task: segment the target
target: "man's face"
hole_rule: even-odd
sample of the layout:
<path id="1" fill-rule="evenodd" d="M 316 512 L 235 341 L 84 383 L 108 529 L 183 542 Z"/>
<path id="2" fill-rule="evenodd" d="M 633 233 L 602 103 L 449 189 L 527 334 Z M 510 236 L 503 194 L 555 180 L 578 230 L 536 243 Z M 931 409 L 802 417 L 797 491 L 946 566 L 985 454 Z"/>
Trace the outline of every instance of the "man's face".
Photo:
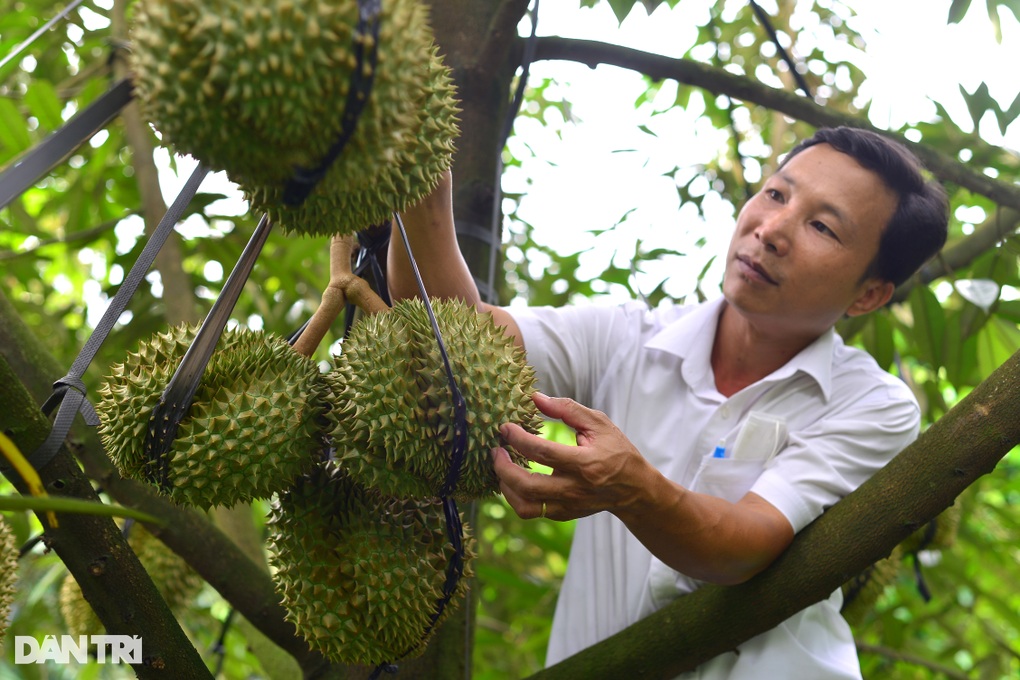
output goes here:
<path id="1" fill-rule="evenodd" d="M 741 210 L 728 253 L 723 289 L 727 302 L 761 330 L 811 338 L 818 336 L 846 314 L 854 315 L 868 312 L 886 301 L 875 302 L 890 286 L 875 279 L 860 280 L 878 251 L 881 233 L 897 207 L 898 198 L 877 174 L 860 166 L 853 158 L 824 143 L 802 150 L 766 181 L 763 189 L 749 200 Z"/>

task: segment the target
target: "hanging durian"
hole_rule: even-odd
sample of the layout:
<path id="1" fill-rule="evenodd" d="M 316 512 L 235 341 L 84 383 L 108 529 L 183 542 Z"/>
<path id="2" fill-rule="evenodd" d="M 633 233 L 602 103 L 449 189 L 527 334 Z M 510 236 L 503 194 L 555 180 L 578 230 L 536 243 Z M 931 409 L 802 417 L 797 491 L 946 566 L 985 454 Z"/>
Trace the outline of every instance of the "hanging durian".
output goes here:
<path id="1" fill-rule="evenodd" d="M 128 542 L 152 580 L 158 592 L 175 615 L 180 615 L 189 609 L 202 586 L 203 580 L 185 561 L 139 524 L 132 524 L 128 534 Z M 104 626 L 83 596 L 79 584 L 69 572 L 65 577 L 59 593 L 59 607 L 70 635 L 86 635 L 99 634 L 104 630 Z"/>
<path id="2" fill-rule="evenodd" d="M 328 173 L 319 186 L 304 202 L 295 206 L 283 205 L 281 185 L 275 184 L 260 185 L 242 181 L 241 187 L 253 210 L 266 212 L 274 222 L 286 230 L 315 234 L 345 234 L 388 222 L 394 211 L 402 211 L 422 198 L 434 188 L 441 173 L 450 166 L 457 133 L 457 107 L 452 81 L 434 46 L 429 52 L 430 58 L 421 66 L 421 80 L 428 85 L 419 95 L 415 129 L 410 143 L 394 150 L 376 176 L 353 182 L 340 164 Z"/>
<path id="3" fill-rule="evenodd" d="M 271 558 L 275 582 L 290 620 L 310 646 L 330 659 L 342 663 L 371 665 L 418 655 L 424 650 L 428 635 L 456 607 L 466 591 L 465 579 L 470 577 L 473 542 L 464 526 L 464 573 L 439 619 L 433 620 L 446 580 L 446 570 L 455 551 L 446 534 L 443 505 L 439 502 L 392 499 L 354 484 L 341 470 L 325 467 L 301 479 L 275 503 L 269 519 Z"/>
<path id="4" fill-rule="evenodd" d="M 246 191 L 260 209 L 274 208 L 283 229 L 307 233 L 354 233 L 425 194 L 449 162 L 455 129 L 453 95 L 435 55 L 425 6 L 417 0 L 389 0 L 381 4 L 377 40 L 358 31 L 359 7 L 357 0 L 272 0 L 255 4 L 241 0 L 141 0 L 132 18 L 132 62 L 136 92 L 147 117 L 169 145 L 223 171 Z M 352 136 L 310 199 L 311 207 L 289 212 L 276 203 L 297 168 L 316 168 L 339 137 L 359 47 L 365 51 L 361 74 L 371 77 L 371 87 Z M 408 156 L 429 158 L 418 173 L 406 167 Z M 423 124 L 424 111 L 442 118 Z M 433 100 L 439 95 L 443 100 L 440 107 Z"/>
<path id="5" fill-rule="evenodd" d="M 397 302 L 391 310 L 362 318 L 352 329 L 328 378 L 335 400 L 328 418 L 335 423 L 333 437 L 336 463 L 348 470 L 358 483 L 397 497 L 426 498 L 440 495 L 450 467 L 453 426 L 453 407 L 447 374 L 423 303 L 416 298 Z M 455 494 L 458 498 L 475 498 L 498 492 L 498 482 L 491 460 L 491 449 L 501 445 L 499 426 L 511 421 L 536 434 L 541 419 L 532 399 L 535 377 L 523 354 L 492 320 L 457 300 L 434 300 L 432 304 L 457 384 L 466 402 L 468 443 Z M 527 466 L 527 460 L 512 450 L 510 455 L 516 463 Z"/>
<path id="6" fill-rule="evenodd" d="M 321 456 L 323 418 L 326 407 L 324 379 L 314 361 L 298 354 L 281 338 L 246 330 L 225 331 L 203 375 L 190 408 L 181 422 L 169 453 L 167 494 L 176 502 L 201 508 L 264 499 L 288 487 L 292 480 L 311 469 Z M 114 365 L 96 406 L 101 421 L 100 430 L 106 449 L 124 476 L 143 480 L 150 479 L 150 462 L 145 453 L 146 432 L 152 411 L 195 335 L 197 329 L 178 326 L 145 342 L 121 364 Z"/>
<path id="7" fill-rule="evenodd" d="M 5 636 L 10 609 L 16 594 L 15 587 L 18 575 L 18 559 L 19 551 L 14 532 L 4 519 L 0 519 L 0 648 Z"/>
<path id="8" fill-rule="evenodd" d="M 852 625 L 859 625 L 872 610 L 887 587 L 894 583 L 902 567 L 903 551 L 897 547 L 888 558 L 881 559 L 842 585 L 843 602 L 840 613 Z"/>

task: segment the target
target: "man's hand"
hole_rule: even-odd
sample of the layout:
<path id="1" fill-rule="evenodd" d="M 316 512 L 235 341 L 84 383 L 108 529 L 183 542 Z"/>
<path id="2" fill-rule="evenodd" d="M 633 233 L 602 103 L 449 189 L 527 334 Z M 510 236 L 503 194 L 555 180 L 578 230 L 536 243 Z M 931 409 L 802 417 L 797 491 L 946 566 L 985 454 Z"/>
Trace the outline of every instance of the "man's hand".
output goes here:
<path id="1" fill-rule="evenodd" d="M 625 510 L 635 502 L 650 476 L 658 474 L 605 414 L 585 407 L 571 399 L 553 398 L 536 392 L 534 401 L 539 410 L 547 416 L 559 419 L 576 431 L 577 447 L 560 444 L 529 433 L 516 424 L 504 424 L 500 430 L 505 442 L 529 459 L 554 469 L 551 475 L 530 472 L 512 463 L 505 449 L 498 448 L 493 451 L 494 464 L 504 496 L 521 518 L 542 517 L 544 503 L 545 517 L 563 521 L 585 516 L 604 510 L 612 512 Z"/>
<path id="2" fill-rule="evenodd" d="M 672 568 L 691 577 L 715 583 L 728 584 L 743 582 L 769 565 L 791 542 L 795 532 L 786 517 L 762 497 L 750 492 L 736 503 L 688 490 L 665 477 L 649 463 L 605 414 L 585 407 L 569 399 L 551 398 L 536 392 L 534 402 L 545 415 L 560 419 L 576 431 L 577 447 L 555 443 L 529 433 L 513 423 L 500 427 L 505 442 L 530 460 L 553 468 L 551 476 L 530 472 L 512 463 L 506 450 L 498 447 L 492 453 L 504 498 L 523 519 L 543 517 L 564 521 L 609 510 L 657 557 Z"/>

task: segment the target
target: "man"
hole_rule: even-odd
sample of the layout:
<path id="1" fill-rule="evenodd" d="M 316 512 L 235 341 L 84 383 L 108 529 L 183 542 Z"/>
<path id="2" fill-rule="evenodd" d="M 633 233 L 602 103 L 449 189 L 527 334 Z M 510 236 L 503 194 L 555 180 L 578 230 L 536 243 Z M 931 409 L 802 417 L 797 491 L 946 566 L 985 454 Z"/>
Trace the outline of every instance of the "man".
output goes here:
<path id="1" fill-rule="evenodd" d="M 414 254 L 425 267 L 426 288 L 433 296 L 460 297 L 493 316 L 525 348 L 545 393 L 534 397 L 539 410 L 577 430 L 576 448 L 548 442 L 509 422 L 500 429 L 507 444 L 554 471 L 542 476 L 513 465 L 502 448 L 492 453 L 505 498 L 522 518 L 579 519 L 554 621 L 547 661 L 550 665 L 602 640 L 704 582 L 731 584 L 745 581 L 769 565 L 803 527 L 859 485 L 918 435 L 919 409 L 909 390 L 862 352 L 845 347 L 832 328 L 840 318 L 868 313 L 887 304 L 895 289 L 944 245 L 948 207 L 942 188 L 923 179 L 916 159 L 904 148 L 868 131 L 839 128 L 822 130 L 792 150 L 776 172 L 741 210 L 727 255 L 722 298 L 698 306 L 649 310 L 639 306 L 506 310 L 482 304 L 455 242 L 448 177 L 435 193 L 405 215 Z M 697 668 L 691 678 L 860 678 L 852 634 L 839 613 L 839 591 L 771 630 Z M 400 244 L 390 251 L 390 288 L 396 298 L 417 293 Z"/>

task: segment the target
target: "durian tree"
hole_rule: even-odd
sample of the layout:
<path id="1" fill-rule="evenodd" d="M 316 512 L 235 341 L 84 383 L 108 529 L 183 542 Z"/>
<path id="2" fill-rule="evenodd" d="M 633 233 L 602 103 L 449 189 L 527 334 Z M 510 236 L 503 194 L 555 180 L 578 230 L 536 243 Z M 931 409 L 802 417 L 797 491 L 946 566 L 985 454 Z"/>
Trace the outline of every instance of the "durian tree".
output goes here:
<path id="1" fill-rule="evenodd" d="M 954 211 L 950 243 L 937 261 L 898 293 L 898 303 L 840 331 L 917 388 L 931 429 L 890 467 L 804 532 L 776 566 L 742 587 L 703 589 L 543 677 L 665 676 L 761 631 L 865 570 L 954 502 L 961 515 L 956 546 L 911 556 L 855 628 L 869 677 L 958 677 L 980 670 L 985 677 L 1011 677 L 1016 672 L 1016 499 L 1020 493 L 1015 470 L 1017 363 L 1005 361 L 1020 347 L 1016 230 L 1020 220 L 1016 154 L 967 131 L 993 119 L 1005 131 L 1019 112 L 1010 92 L 993 99 L 987 87 L 963 91 L 971 121 L 957 122 L 939 102 L 933 115 L 887 132 L 907 139 L 950 190 Z M 553 136 L 575 124 L 565 86 L 542 74 L 528 78 L 519 110 L 512 99 L 527 63 L 613 64 L 645 75 L 647 86 L 634 107 L 647 111 L 646 132 L 671 110 L 695 111 L 723 139 L 702 158 L 669 156 L 665 174 L 685 206 L 708 216 L 717 202 L 738 205 L 794 138 L 826 124 L 870 125 L 865 75 L 855 60 L 826 49 L 837 42 L 862 45 L 847 5 L 811 1 L 762 3 L 767 22 L 745 3 L 704 3 L 685 56 L 670 59 L 608 42 L 529 36 L 527 0 L 433 0 L 429 19 L 443 62 L 451 68 L 460 108 L 454 161 L 455 205 L 464 251 L 479 282 L 505 303 L 516 296 L 535 304 L 562 304 L 580 295 L 643 294 L 650 302 L 697 297 L 712 289 L 711 264 L 677 248 L 646 248 L 634 238 L 632 264 L 609 260 L 597 275 L 583 274 L 582 253 L 554 250 L 543 241 L 541 220 L 525 213 L 527 186 L 513 180 L 533 159 L 528 134 L 546 128 Z M 12 377 L 0 381 L 0 422 L 30 451 L 47 426 L 37 409 L 84 343 L 97 317 L 82 301 L 114 292 L 163 212 L 176 185 L 164 169 L 178 164 L 149 129 L 143 112 L 133 106 L 0 214 L 0 354 Z M 78 424 L 69 449 L 42 476 L 52 483 L 74 476 L 76 493 L 91 494 L 95 485 L 107 497 L 166 519 L 153 533 L 194 568 L 209 585 L 183 614 L 151 604 L 160 594 L 145 581 L 143 565 L 125 558 L 116 594 L 92 587 L 91 600 L 100 617 L 113 620 L 114 597 L 136 602 L 145 634 L 175 650 L 176 678 L 208 674 L 191 645 L 174 627 L 177 618 L 201 650 L 215 641 L 231 607 L 240 614 L 224 639 L 224 677 L 242 677 L 259 666 L 274 677 L 366 675 L 328 662 L 295 633 L 269 578 L 260 533 L 268 508 L 260 501 L 210 515 L 178 507 L 140 483 L 121 477 L 97 436 Z M 477 604 L 455 612 L 432 639 L 424 658 L 400 664 L 408 676 L 496 678 L 525 676 L 540 668 L 557 577 L 562 571 L 570 525 L 514 520 L 497 498 L 469 509 L 478 543 L 473 595 Z M 0 67 L 0 164 L 8 166 L 129 71 L 128 2 L 87 2 L 21 58 Z M 255 224 L 257 210 L 230 208 L 218 193 L 199 193 L 180 239 L 174 238 L 85 376 L 93 400 L 111 367 L 167 327 L 200 322 Z M 330 239 L 273 232 L 232 315 L 237 326 L 287 335 L 312 314 L 330 277 Z M 42 635 L 66 630 L 54 615 L 63 573 L 88 570 L 87 539 L 82 549 L 24 558 L 13 631 Z M 25 1 L 0 18 L 0 57 L 26 39 L 53 10 Z M 623 27 L 650 11 L 661 20 L 697 1 L 579 2 L 578 17 L 610 6 Z M 635 274 L 681 256 L 699 273 L 689 290 L 679 290 L 665 279 L 643 286 Z M 1014 37 L 1010 4 L 990 1 L 989 39 Z M 80 528 L 117 552 L 128 548 L 113 523 Z M 955 22 L 980 10 L 956 0 L 931 9 Z M 330 324 L 314 355 L 323 361 L 343 331 L 343 321 Z M 490 244 L 494 206 L 505 214 L 505 249 Z M 10 517 L 23 544 L 41 525 L 25 514 Z M 928 564 L 920 572 L 933 600 L 922 600 L 913 563 Z M 606 240 L 635 227 L 625 212 Z M 427 159 L 389 158 L 392 167 L 409 168 Z M 380 148 L 367 145 L 364 162 L 379 163 Z M 169 53 L 152 67 L 171 69 L 175 56 Z M 990 301 L 977 293 L 991 284 L 999 293 Z M 720 613 L 709 623 L 698 616 L 709 608 Z M 505 134 L 512 119 L 518 121 L 508 145 Z M 503 197 L 494 187 L 503 173 Z"/>

